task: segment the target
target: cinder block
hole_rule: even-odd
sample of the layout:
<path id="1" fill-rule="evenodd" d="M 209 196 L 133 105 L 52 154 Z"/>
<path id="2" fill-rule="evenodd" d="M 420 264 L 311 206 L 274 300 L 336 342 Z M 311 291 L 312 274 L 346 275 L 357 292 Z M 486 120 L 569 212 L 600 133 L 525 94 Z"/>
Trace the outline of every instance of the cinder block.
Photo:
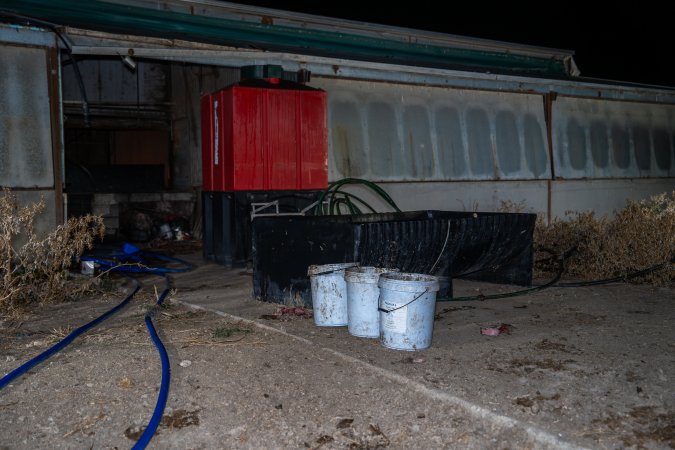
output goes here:
<path id="1" fill-rule="evenodd" d="M 195 197 L 194 193 L 188 192 L 164 192 L 163 195 L 163 200 L 168 201 L 194 201 Z"/>
<path id="2" fill-rule="evenodd" d="M 162 199 L 162 193 L 131 193 L 129 201 L 132 202 L 156 202 Z"/>
<path id="3" fill-rule="evenodd" d="M 92 204 L 104 204 L 108 205 L 110 204 L 114 204 L 126 201 L 127 195 L 123 194 L 111 193 L 97 193 L 99 194 L 94 194 L 92 200 Z"/>

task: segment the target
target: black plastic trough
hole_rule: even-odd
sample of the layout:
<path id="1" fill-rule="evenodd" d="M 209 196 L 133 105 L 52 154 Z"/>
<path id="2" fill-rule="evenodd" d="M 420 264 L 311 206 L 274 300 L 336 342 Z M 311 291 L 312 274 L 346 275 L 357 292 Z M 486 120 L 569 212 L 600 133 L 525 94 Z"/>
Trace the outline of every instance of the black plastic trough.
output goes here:
<path id="1" fill-rule="evenodd" d="M 461 277 L 509 284 L 530 285 L 532 277 L 533 234 L 536 215 L 515 213 L 472 213 L 435 210 L 346 216 L 289 216 L 259 217 L 253 220 L 252 239 L 253 277 L 254 296 L 261 300 L 278 303 L 296 302 L 311 306 L 310 285 L 307 270 L 309 265 L 358 261 L 363 265 L 395 268 L 407 272 L 430 274 L 447 278 L 449 284 L 439 292 L 439 296 L 452 296 L 452 278 Z"/>

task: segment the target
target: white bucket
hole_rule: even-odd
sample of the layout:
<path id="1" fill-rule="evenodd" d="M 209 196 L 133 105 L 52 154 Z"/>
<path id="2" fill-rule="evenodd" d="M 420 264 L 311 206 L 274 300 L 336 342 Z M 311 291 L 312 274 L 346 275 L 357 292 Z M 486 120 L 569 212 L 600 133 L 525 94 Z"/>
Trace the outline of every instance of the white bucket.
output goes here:
<path id="1" fill-rule="evenodd" d="M 378 298 L 380 290 L 378 286 L 378 282 L 381 274 L 395 270 L 390 269 L 371 267 L 353 267 L 345 270 L 345 275 L 348 309 L 348 332 L 354 336 L 372 338 L 378 338 L 380 333 L 379 326 Z"/>
<path id="2" fill-rule="evenodd" d="M 344 326 L 348 324 L 346 284 L 344 277 L 345 269 L 359 265 L 357 263 L 343 263 L 339 264 L 313 265 L 308 268 L 308 274 L 310 278 L 314 321 L 317 326 Z"/>
<path id="3" fill-rule="evenodd" d="M 437 277 L 428 275 L 408 273 L 387 273 L 380 276 L 379 282 L 380 292 L 379 300 L 380 322 L 380 337 L 382 345 L 388 348 L 411 351 L 428 348 L 431 344 L 435 310 L 436 294 L 439 289 L 439 283 Z"/>

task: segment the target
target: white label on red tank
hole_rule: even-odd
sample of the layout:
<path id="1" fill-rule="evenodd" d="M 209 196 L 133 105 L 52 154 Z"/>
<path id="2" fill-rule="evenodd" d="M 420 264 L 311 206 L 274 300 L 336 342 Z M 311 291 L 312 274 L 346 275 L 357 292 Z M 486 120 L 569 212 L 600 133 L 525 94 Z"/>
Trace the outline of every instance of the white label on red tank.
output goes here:
<path id="1" fill-rule="evenodd" d="M 382 314 L 382 328 L 397 333 L 405 333 L 407 329 L 407 307 L 396 309 L 399 305 L 395 303 L 391 303 L 384 300 L 381 307 L 386 310 L 390 311 L 390 312 Z"/>
<path id="2" fill-rule="evenodd" d="M 219 165 L 219 145 L 218 112 L 218 100 L 214 100 L 214 131 L 213 136 L 214 134 L 214 156 L 213 160 L 215 165 Z"/>

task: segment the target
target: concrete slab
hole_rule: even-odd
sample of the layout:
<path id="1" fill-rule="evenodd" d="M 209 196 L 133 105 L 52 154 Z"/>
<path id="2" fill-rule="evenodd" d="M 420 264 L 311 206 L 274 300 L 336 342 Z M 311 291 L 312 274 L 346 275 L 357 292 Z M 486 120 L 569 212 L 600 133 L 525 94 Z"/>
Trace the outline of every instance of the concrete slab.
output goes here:
<path id="1" fill-rule="evenodd" d="M 675 392 L 672 388 L 675 369 L 675 333 L 672 326 L 675 316 L 673 289 L 617 284 L 579 288 L 553 288 L 519 297 L 495 300 L 438 303 L 432 348 L 410 353 L 383 348 L 377 339 L 358 338 L 350 335 L 346 327 L 318 328 L 309 320 L 276 321 L 260 318 L 279 306 L 251 300 L 251 279 L 248 273 L 207 264 L 177 278 L 177 285 L 199 285 L 198 291 L 178 292 L 177 301 L 234 318 L 250 320 L 252 324 L 295 338 L 299 345 L 315 354 L 329 355 L 343 361 L 353 373 L 368 372 L 388 385 L 394 384 L 426 401 L 459 408 L 464 416 L 487 427 L 516 430 L 535 446 L 607 448 L 628 447 L 667 448 L 675 445 Z M 455 296 L 512 291 L 514 287 L 456 280 Z M 481 335 L 480 328 L 507 324 L 510 331 L 494 337 Z"/>
<path id="2" fill-rule="evenodd" d="M 196 264 L 191 272 L 175 275 L 171 305 L 157 311 L 153 321 L 168 351 L 171 364 L 171 383 L 165 416 L 149 447 L 167 449 L 273 448 L 352 449 L 510 449 L 629 448 L 663 449 L 675 447 L 675 395 L 673 388 L 675 334 L 672 329 L 674 290 L 622 284 L 572 289 L 555 288 L 520 297 L 499 300 L 438 303 L 431 349 L 410 353 L 385 348 L 376 340 L 350 336 L 346 327 L 318 328 L 310 318 L 274 315 L 281 306 L 252 300 L 251 273 L 203 261 L 199 253 L 186 257 Z M 130 306 L 0 391 L 0 449 L 130 448 L 153 413 L 160 379 L 159 358 L 144 329 L 143 315 L 156 299 L 153 284 L 160 290 L 165 282 L 159 277 L 142 277 L 145 288 Z M 5 321 L 0 328 L 0 373 L 6 373 L 42 351 L 71 328 L 83 325 L 119 301 L 116 295 L 41 307 L 34 316 L 17 323 Z M 509 291 L 511 287 L 457 280 L 455 291 L 458 296 Z M 479 334 L 481 327 L 504 325 L 511 332 L 492 337 Z M 216 338 L 217 330 L 234 332 L 233 338 Z"/>

